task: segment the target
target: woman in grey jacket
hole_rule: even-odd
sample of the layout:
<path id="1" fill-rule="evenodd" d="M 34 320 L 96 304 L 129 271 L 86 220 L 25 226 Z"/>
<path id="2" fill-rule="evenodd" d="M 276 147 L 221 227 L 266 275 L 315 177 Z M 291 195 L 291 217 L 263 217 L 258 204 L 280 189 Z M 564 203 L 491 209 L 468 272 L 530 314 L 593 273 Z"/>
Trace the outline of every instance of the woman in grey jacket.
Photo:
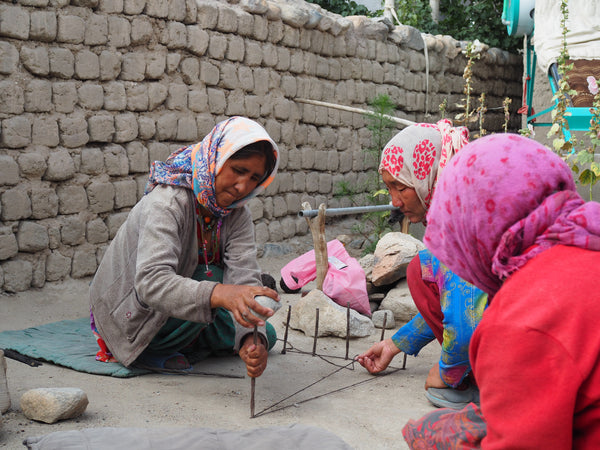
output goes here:
<path id="1" fill-rule="evenodd" d="M 278 147 L 258 123 L 242 117 L 233 117 L 220 123 L 199 143 L 177 150 L 164 162 L 153 162 L 145 195 L 131 211 L 107 250 L 92 282 L 90 292 L 92 327 L 100 348 L 96 359 L 103 361 L 118 361 L 127 366 L 133 365 L 168 370 L 189 369 L 191 364 L 215 353 L 237 351 L 246 365 L 249 376 L 258 377 L 266 367 L 268 350 L 277 342 L 273 327 L 254 314 L 270 317 L 274 311 L 259 304 L 254 297 L 262 294 L 279 301 L 277 292 L 262 286 L 256 255 L 253 222 L 245 202 L 265 190 L 274 178 L 278 164 Z M 256 324 L 261 338 L 257 345 L 253 344 L 252 331 Z"/>

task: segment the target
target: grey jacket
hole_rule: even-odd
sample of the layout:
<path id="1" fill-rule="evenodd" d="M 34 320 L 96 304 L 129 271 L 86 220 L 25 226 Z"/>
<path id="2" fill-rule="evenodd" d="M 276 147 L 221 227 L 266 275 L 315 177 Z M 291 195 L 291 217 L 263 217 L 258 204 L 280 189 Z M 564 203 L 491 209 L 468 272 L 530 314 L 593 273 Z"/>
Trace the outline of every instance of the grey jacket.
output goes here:
<path id="1" fill-rule="evenodd" d="M 198 259 L 195 201 L 192 190 L 178 187 L 159 185 L 136 204 L 108 248 L 90 286 L 90 303 L 98 331 L 115 357 L 128 367 L 148 345 L 170 316 L 195 322 L 208 323 L 214 321 L 214 312 L 210 306 L 210 297 L 217 282 L 205 281 L 198 282 L 190 278 L 196 268 Z M 224 265 L 223 284 L 260 285 L 260 269 L 257 262 L 253 223 L 247 206 L 236 209 L 224 218 L 221 229 L 221 252 Z M 235 350 L 239 349 L 241 339 L 253 330 L 241 326 L 234 320 L 236 328 Z M 265 337 L 264 326 L 258 329 Z"/>

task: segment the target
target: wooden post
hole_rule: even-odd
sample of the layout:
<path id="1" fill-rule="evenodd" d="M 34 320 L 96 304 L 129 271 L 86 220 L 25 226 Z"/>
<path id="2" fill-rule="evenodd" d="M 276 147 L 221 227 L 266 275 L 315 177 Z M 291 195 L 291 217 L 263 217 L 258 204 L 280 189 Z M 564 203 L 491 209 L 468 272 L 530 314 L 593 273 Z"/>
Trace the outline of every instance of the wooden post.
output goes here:
<path id="1" fill-rule="evenodd" d="M 409 230 L 410 221 L 409 220 L 405 215 L 402 220 L 401 228 L 401 232 L 407 234 L 408 234 Z"/>
<path id="2" fill-rule="evenodd" d="M 316 288 L 322 291 L 324 279 L 328 270 L 328 264 L 327 245 L 325 235 L 325 214 L 326 208 L 324 204 L 321 204 L 318 209 L 318 213 L 316 217 L 312 218 L 306 217 L 308 225 L 311 231 L 315 253 L 316 267 Z M 311 206 L 307 201 L 302 204 L 304 210 L 310 210 Z"/>

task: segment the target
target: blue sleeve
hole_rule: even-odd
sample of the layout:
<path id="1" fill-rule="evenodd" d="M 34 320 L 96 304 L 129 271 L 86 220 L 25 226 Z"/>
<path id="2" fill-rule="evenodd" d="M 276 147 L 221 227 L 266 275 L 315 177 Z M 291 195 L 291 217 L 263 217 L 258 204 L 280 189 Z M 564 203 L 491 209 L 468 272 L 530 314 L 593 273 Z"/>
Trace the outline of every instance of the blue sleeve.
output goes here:
<path id="1" fill-rule="evenodd" d="M 435 338 L 434 334 L 423 318 L 421 314 L 417 314 L 412 320 L 403 326 L 392 336 L 392 340 L 397 347 L 404 353 L 416 356 L 421 349 Z"/>

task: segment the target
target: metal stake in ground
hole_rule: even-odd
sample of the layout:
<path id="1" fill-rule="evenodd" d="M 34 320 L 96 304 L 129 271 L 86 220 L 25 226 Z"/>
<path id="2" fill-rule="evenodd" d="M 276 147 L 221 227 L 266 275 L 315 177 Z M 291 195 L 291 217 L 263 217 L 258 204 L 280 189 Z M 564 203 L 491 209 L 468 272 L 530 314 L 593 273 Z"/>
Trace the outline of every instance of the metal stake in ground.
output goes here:
<path id="1" fill-rule="evenodd" d="M 381 339 L 379 340 L 383 341 L 384 339 L 385 331 L 387 323 L 387 312 L 384 313 L 383 324 L 382 328 Z"/>
<path id="2" fill-rule="evenodd" d="M 256 379 L 255 377 L 251 377 L 251 397 L 250 404 L 251 414 L 251 418 L 255 418 L 255 389 Z M 258 335 L 257 328 L 256 324 L 254 327 L 253 334 L 253 342 L 255 346 L 257 345 Z"/>
<path id="3" fill-rule="evenodd" d="M 349 354 L 349 349 L 350 329 L 350 302 L 347 302 L 347 319 L 346 340 L 346 351 L 345 358 L 347 361 Z"/>
<path id="4" fill-rule="evenodd" d="M 316 312 L 315 329 L 314 336 L 313 349 L 312 356 L 315 356 L 316 354 L 317 340 L 318 335 L 319 315 L 319 308 L 316 308 Z"/>
<path id="5" fill-rule="evenodd" d="M 291 305 L 288 305 L 288 311 L 287 315 L 286 326 L 284 335 L 283 348 L 281 352 L 281 354 L 286 354 L 286 350 L 288 334 L 289 326 L 291 315 Z"/>

